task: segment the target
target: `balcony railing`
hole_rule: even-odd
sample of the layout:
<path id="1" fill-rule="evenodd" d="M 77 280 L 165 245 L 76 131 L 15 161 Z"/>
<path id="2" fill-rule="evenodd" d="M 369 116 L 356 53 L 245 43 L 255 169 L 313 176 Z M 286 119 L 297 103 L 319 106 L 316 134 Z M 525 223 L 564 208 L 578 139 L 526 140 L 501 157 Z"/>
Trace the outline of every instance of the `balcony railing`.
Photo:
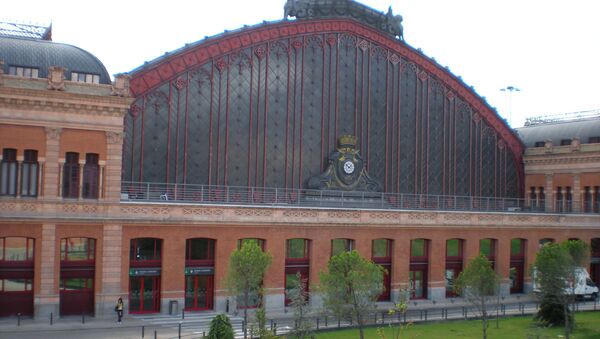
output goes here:
<path id="1" fill-rule="evenodd" d="M 530 207 L 525 199 L 485 197 L 453 196 L 395 193 L 354 192 L 300 189 L 270 188 L 182 184 L 173 184 L 142 182 L 122 182 L 121 201 L 171 203 L 213 204 L 232 205 L 306 207 L 378 209 L 389 210 L 444 210 L 471 211 L 556 213 L 552 211 L 545 211 L 543 206 L 539 207 Z M 557 213 L 573 213 L 580 210 L 574 206 L 569 211 L 565 210 Z"/>

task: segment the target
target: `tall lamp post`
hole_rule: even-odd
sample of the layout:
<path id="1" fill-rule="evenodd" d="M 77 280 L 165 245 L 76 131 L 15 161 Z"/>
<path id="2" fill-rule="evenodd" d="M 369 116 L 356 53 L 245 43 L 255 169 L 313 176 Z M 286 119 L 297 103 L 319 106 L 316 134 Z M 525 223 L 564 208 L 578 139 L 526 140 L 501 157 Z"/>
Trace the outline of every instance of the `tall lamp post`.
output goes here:
<path id="1" fill-rule="evenodd" d="M 514 92 L 518 92 L 521 90 L 520 89 L 513 86 L 508 86 L 499 90 L 501 91 L 505 91 L 509 92 L 509 121 L 508 121 L 511 128 L 512 128 L 512 93 Z"/>

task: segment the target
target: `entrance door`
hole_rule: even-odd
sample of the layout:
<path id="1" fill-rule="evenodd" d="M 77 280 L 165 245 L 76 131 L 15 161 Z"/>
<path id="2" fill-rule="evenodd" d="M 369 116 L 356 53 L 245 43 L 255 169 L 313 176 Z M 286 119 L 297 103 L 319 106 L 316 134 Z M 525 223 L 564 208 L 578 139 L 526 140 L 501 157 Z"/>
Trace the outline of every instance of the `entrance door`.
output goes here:
<path id="1" fill-rule="evenodd" d="M 92 315 L 94 314 L 94 283 L 93 278 L 63 278 L 60 282 L 60 315 L 79 315 L 83 314 Z"/>
<path id="2" fill-rule="evenodd" d="M 516 263 L 512 263 L 510 269 L 509 273 L 509 277 L 511 281 L 510 293 L 523 293 L 523 266 L 524 266 L 522 262 L 518 262 Z"/>
<path id="3" fill-rule="evenodd" d="M 185 310 L 209 310 L 213 309 L 213 295 L 214 291 L 213 284 L 214 275 L 186 275 L 185 298 Z"/>
<path id="4" fill-rule="evenodd" d="M 130 313 L 154 313 L 160 311 L 160 276 L 137 276 L 130 278 Z"/>
<path id="5" fill-rule="evenodd" d="M 422 299 L 427 298 L 427 279 L 425 270 L 411 270 L 409 273 L 409 281 L 410 287 L 412 294 L 412 299 Z"/>
<path id="6" fill-rule="evenodd" d="M 456 295 L 454 291 L 454 286 L 455 282 L 458 277 L 458 276 L 462 270 L 462 267 L 459 267 L 447 266 L 445 270 L 445 279 L 446 297 L 455 297 Z"/>

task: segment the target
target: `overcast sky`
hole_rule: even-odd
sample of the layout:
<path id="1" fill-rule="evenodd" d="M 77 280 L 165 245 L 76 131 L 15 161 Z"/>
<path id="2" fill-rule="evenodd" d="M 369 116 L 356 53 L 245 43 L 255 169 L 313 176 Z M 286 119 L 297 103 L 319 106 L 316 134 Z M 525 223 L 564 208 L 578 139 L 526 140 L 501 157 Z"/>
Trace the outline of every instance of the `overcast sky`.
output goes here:
<path id="1" fill-rule="evenodd" d="M 404 35 L 407 43 L 434 58 L 443 66 L 448 66 L 454 75 L 459 75 L 507 119 L 512 116 L 512 127 L 522 126 L 525 117 L 600 109 L 600 1 L 592 0 L 360 0 L 378 11 L 386 11 L 391 4 L 395 14 L 401 14 L 404 19 Z M 156 1 L 120 0 L 87 1 L 45 0 L 11 0 L 0 5 L 0 21 L 14 21 L 38 23 L 53 22 L 53 41 L 79 46 L 97 56 L 112 74 L 127 72 L 163 54 L 211 35 L 249 25 L 282 19 L 285 0 Z M 522 91 L 512 93 L 512 106 L 508 93 L 499 90 L 512 85 Z"/>

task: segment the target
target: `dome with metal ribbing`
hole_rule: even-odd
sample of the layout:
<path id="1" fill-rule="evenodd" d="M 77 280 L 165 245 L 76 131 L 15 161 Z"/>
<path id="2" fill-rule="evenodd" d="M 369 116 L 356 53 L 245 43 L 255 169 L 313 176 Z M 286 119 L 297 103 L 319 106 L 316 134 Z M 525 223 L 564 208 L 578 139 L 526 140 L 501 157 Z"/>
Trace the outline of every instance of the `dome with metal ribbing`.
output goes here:
<path id="1" fill-rule="evenodd" d="M 4 61 L 4 73 L 8 75 L 10 67 L 18 67 L 38 69 L 38 77 L 43 78 L 47 77 L 49 67 L 54 66 L 59 66 L 65 68 L 65 78 L 71 81 L 71 72 L 98 75 L 100 84 L 111 84 L 110 77 L 106 69 L 99 59 L 90 53 L 80 48 L 70 45 L 43 40 L 0 36 L 0 60 Z"/>

